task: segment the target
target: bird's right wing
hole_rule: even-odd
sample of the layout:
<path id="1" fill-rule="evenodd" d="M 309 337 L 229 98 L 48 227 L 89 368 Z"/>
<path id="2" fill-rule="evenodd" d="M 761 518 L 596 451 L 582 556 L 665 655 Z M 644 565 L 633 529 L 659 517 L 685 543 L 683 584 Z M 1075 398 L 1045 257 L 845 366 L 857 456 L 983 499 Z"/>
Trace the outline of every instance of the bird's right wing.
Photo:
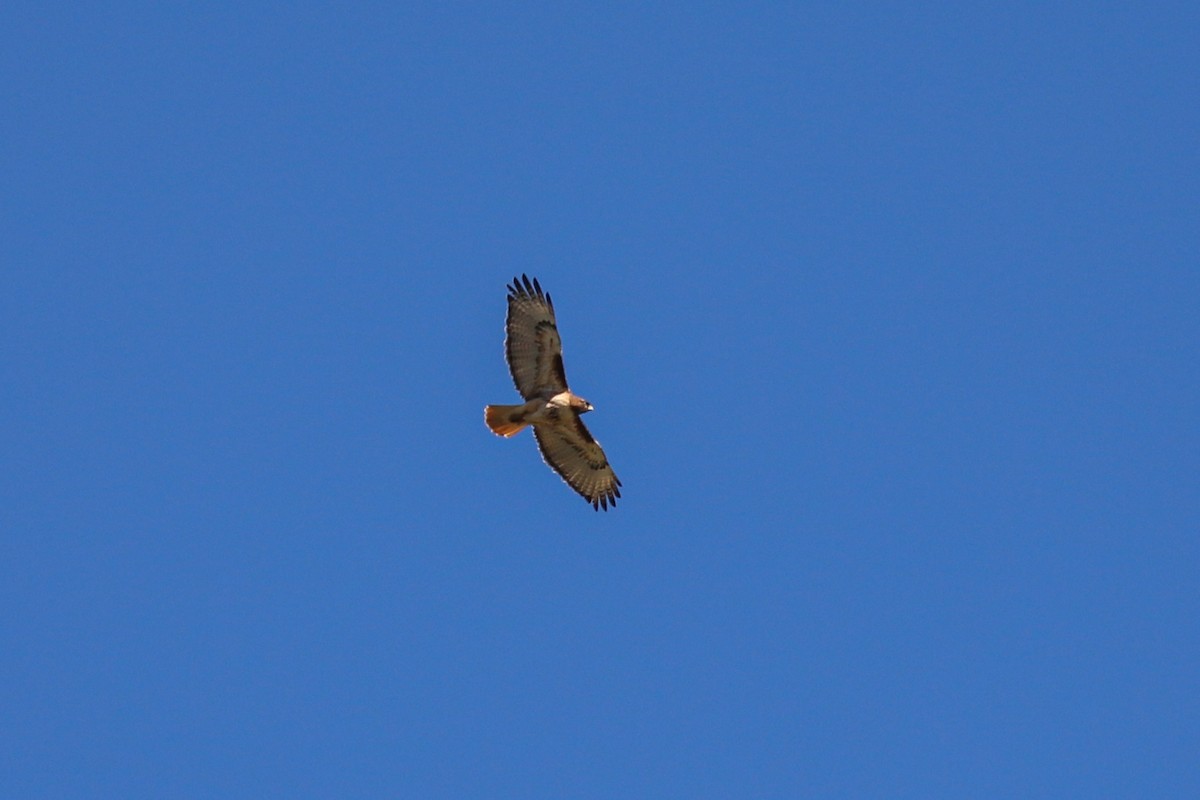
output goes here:
<path id="1" fill-rule="evenodd" d="M 562 359 L 562 349 L 550 295 L 543 292 L 536 279 L 531 281 L 523 274 L 521 280 L 514 279 L 509 287 L 505 350 L 512 377 L 517 390 L 527 400 L 546 392 L 555 394 L 568 389 Z"/>

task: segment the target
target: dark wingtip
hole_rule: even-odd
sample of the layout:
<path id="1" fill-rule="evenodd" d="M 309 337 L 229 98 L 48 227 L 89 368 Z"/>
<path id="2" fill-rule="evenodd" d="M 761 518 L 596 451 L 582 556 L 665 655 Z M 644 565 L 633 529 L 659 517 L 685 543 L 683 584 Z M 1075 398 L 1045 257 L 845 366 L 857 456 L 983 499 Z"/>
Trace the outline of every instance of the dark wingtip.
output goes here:
<path id="1" fill-rule="evenodd" d="M 511 284 L 507 286 L 510 297 L 537 297 L 545 302 L 552 310 L 553 306 L 549 293 L 544 292 L 537 278 L 531 279 L 523 272 L 520 277 L 514 277 Z"/>
<path id="2" fill-rule="evenodd" d="M 607 511 L 610 507 L 615 508 L 617 500 L 611 492 L 607 492 L 592 499 L 591 503 L 596 511 L 603 510 Z"/>

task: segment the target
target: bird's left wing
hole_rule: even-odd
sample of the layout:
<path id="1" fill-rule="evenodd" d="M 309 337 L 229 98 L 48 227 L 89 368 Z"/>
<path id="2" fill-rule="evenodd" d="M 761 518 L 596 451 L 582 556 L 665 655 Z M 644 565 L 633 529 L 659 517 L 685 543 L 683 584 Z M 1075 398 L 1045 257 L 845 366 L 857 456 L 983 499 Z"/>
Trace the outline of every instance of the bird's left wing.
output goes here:
<path id="1" fill-rule="evenodd" d="M 614 506 L 619 496 L 621 483 L 612 469 L 600 445 L 591 435 L 577 414 L 566 414 L 558 424 L 534 426 L 534 434 L 545 462 L 561 476 L 565 482 L 598 510 Z"/>

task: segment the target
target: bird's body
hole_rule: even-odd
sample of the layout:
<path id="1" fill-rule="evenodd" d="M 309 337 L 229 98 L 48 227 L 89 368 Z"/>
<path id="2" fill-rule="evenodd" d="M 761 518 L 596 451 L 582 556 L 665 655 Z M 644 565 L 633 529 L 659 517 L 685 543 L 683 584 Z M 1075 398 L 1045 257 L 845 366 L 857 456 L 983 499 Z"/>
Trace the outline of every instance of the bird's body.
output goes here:
<path id="1" fill-rule="evenodd" d="M 597 510 L 615 505 L 621 483 L 612 470 L 600 446 L 580 420 L 580 415 L 594 409 L 589 402 L 568 390 L 562 359 L 561 345 L 550 295 L 543 292 L 536 279 L 531 281 L 524 275 L 509 287 L 505 350 L 514 384 L 526 402 L 514 405 L 490 405 L 485 408 L 485 423 L 498 436 L 511 437 L 531 425 L 544 461 Z"/>
<path id="2" fill-rule="evenodd" d="M 548 397 L 536 397 L 522 404 L 512 405 L 489 405 L 485 412 L 487 424 L 497 434 L 506 437 L 514 436 L 529 425 L 552 425 L 561 423 L 568 413 L 583 413 L 591 408 L 583 399 L 565 391 Z"/>

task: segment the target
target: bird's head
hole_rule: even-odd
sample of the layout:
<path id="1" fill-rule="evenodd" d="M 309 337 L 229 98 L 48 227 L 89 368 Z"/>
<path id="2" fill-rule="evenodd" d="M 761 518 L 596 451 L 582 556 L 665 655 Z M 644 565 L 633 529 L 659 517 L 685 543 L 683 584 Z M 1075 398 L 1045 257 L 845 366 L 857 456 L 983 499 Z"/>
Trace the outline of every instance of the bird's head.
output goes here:
<path id="1" fill-rule="evenodd" d="M 576 409 L 578 413 L 585 413 L 594 410 L 594 408 L 590 402 L 583 398 L 578 396 L 572 396 L 571 405 Z"/>

